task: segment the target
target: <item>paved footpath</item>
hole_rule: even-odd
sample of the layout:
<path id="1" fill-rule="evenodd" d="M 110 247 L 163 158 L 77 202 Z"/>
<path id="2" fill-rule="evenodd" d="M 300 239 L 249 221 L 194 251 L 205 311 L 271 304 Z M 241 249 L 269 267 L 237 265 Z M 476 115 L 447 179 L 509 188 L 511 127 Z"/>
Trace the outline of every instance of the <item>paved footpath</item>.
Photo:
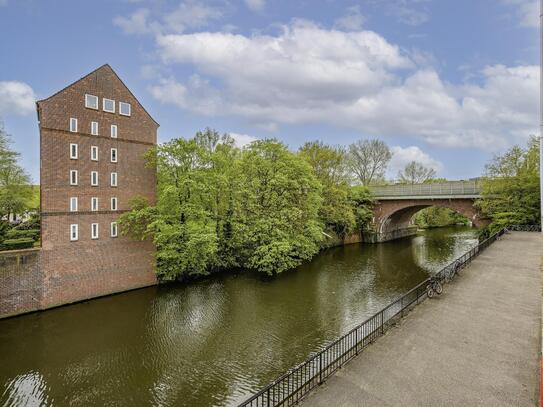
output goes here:
<path id="1" fill-rule="evenodd" d="M 416 308 L 398 324 L 308 396 L 304 401 L 303 406 L 516 406 L 538 406 L 539 392 L 539 366 L 541 347 L 541 314 L 543 238 L 539 233 L 513 232 L 496 242 L 484 252 L 450 284 L 446 285 L 443 296 L 425 302 Z"/>

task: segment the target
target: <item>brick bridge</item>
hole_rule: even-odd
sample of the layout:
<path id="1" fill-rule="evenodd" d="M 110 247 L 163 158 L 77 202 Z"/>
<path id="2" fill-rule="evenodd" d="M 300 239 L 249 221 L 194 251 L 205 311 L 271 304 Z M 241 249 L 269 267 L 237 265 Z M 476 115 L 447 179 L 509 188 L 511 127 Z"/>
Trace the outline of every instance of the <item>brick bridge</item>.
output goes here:
<path id="1" fill-rule="evenodd" d="M 377 203 L 374 209 L 374 222 L 376 234 L 366 236 L 368 241 L 379 242 L 392 240 L 410 235 L 414 233 L 411 222 L 412 218 L 418 211 L 431 206 L 447 207 L 463 215 L 471 221 L 475 227 L 483 227 L 489 224 L 488 220 L 484 219 L 473 205 L 475 200 L 480 197 L 480 188 L 476 179 L 468 181 L 455 181 L 438 183 L 403 185 L 393 185 L 370 187 Z"/>

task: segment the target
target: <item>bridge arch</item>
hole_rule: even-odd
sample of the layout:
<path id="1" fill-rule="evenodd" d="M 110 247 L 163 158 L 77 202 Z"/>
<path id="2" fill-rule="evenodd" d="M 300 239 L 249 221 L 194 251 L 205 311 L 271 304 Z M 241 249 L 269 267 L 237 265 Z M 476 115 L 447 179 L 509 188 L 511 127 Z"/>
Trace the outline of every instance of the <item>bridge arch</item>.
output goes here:
<path id="1" fill-rule="evenodd" d="M 424 208 L 432 206 L 445 207 L 465 216 L 478 228 L 486 226 L 489 222 L 483 218 L 474 205 L 475 200 L 481 197 L 479 179 L 475 179 L 467 181 L 449 181 L 436 183 L 416 184 L 399 184 L 371 187 L 370 189 L 377 202 L 374 208 L 374 229 L 378 236 L 371 236 L 369 241 L 384 241 L 402 237 L 411 234 L 409 227 L 413 215 Z"/>
<path id="2" fill-rule="evenodd" d="M 395 231 L 404 230 L 408 229 L 414 215 L 421 210 L 433 206 L 441 207 L 450 209 L 464 216 L 472 222 L 475 227 L 480 228 L 487 225 L 488 221 L 482 218 L 477 210 L 473 205 L 474 199 L 436 199 L 432 200 L 424 199 L 422 200 L 399 200 L 395 201 L 391 200 L 379 202 L 375 209 L 375 229 L 380 234 L 388 234 Z"/>

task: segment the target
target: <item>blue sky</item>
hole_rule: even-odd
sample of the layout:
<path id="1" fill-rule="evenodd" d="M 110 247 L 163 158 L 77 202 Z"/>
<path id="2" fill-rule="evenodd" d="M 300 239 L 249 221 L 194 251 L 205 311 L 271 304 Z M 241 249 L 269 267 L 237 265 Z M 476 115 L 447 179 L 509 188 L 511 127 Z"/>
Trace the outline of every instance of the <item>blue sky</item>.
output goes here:
<path id="1" fill-rule="evenodd" d="M 491 155 L 502 152 L 510 145 L 524 142 L 538 130 L 538 0 L 368 0 L 356 1 L 322 0 L 302 1 L 272 0 L 102 0 L 84 1 L 62 0 L 0 0 L 0 116 L 13 139 L 15 148 L 22 153 L 22 163 L 37 183 L 39 179 L 39 140 L 34 100 L 46 97 L 103 64 L 110 64 L 160 124 L 159 142 L 178 136 L 187 137 L 208 126 L 233 134 L 241 145 L 255 138 L 277 137 L 295 149 L 303 142 L 318 139 L 331 144 L 348 144 L 358 139 L 381 138 L 389 144 L 395 154 L 388 173 L 392 178 L 407 161 L 414 159 L 437 169 L 439 175 L 455 180 L 479 176 Z"/>

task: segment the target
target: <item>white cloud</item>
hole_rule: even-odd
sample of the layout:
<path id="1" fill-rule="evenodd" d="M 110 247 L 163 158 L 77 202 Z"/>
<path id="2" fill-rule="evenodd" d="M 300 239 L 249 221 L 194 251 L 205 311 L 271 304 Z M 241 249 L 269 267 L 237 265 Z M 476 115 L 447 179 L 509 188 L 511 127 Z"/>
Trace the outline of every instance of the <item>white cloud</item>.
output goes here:
<path id="1" fill-rule="evenodd" d="M 249 7 L 251 10 L 256 11 L 262 11 L 265 6 L 265 0 L 244 0 L 248 8 Z"/>
<path id="2" fill-rule="evenodd" d="M 415 161 L 424 165 L 425 167 L 432 168 L 438 173 L 443 169 L 443 164 L 429 156 L 429 155 L 416 146 L 403 147 L 395 146 L 391 148 L 393 155 L 388 167 L 388 178 L 395 178 L 399 171 L 403 170 L 408 163 Z"/>
<path id="3" fill-rule="evenodd" d="M 36 97 L 32 88 L 27 83 L 16 81 L 0 81 L 0 116 L 9 114 L 22 115 L 33 113 L 35 110 L 35 103 Z"/>
<path id="4" fill-rule="evenodd" d="M 335 25 L 340 28 L 350 31 L 357 31 L 361 30 L 366 20 L 365 16 L 361 12 L 360 6 L 352 6 L 347 9 L 347 13 L 343 16 L 335 20 Z"/>
<path id="5" fill-rule="evenodd" d="M 121 28 L 127 34 L 147 34 L 182 33 L 190 29 L 198 29 L 206 26 L 212 21 L 221 18 L 223 14 L 219 8 L 210 6 L 202 2 L 195 0 L 186 0 L 180 2 L 175 9 L 163 13 L 159 13 L 153 18 L 151 11 L 145 7 L 137 10 L 127 17 L 122 16 L 118 16 L 113 19 L 113 24 Z"/>
<path id="6" fill-rule="evenodd" d="M 262 128 L 276 128 L 281 124 L 323 123 L 355 129 L 372 136 L 407 136 L 438 145 L 450 147 L 473 147 L 496 150 L 525 138 L 537 130 L 539 69 L 534 66 L 490 66 L 480 72 L 477 83 L 451 84 L 443 81 L 437 72 L 412 54 L 406 54 L 373 31 L 344 31 L 323 28 L 309 22 L 297 21 L 285 27 L 276 36 L 257 34 L 250 36 L 222 33 L 201 32 L 193 34 L 157 36 L 158 54 L 165 65 L 190 65 L 196 73 L 185 82 L 172 77 L 163 80 L 151 88 L 154 97 L 165 103 L 173 103 L 184 109 L 207 115 L 239 116 Z"/>
<path id="7" fill-rule="evenodd" d="M 146 34 L 152 32 L 152 29 L 148 21 L 148 19 L 150 12 L 148 9 L 143 8 L 137 10 L 128 17 L 118 16 L 113 19 L 113 24 L 119 27 L 127 34 Z"/>
<path id="8" fill-rule="evenodd" d="M 539 20 L 540 12 L 540 0 L 502 0 L 503 3 L 516 7 L 517 16 L 518 16 L 520 25 L 527 27 L 538 28 L 540 24 Z"/>
<path id="9" fill-rule="evenodd" d="M 244 147 L 257 140 L 259 139 L 257 138 L 246 134 L 242 134 L 230 132 L 230 136 L 234 139 L 235 143 L 236 146 L 240 148 Z"/>

